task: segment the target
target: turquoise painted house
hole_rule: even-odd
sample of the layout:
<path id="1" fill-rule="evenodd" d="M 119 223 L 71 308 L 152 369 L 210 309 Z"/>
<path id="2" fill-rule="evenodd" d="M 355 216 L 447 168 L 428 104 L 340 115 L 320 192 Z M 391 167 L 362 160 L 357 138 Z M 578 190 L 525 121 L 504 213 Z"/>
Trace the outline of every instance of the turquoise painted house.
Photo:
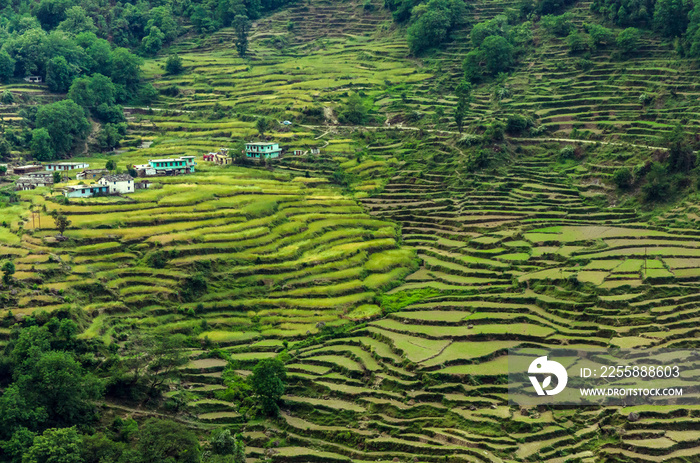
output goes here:
<path id="1" fill-rule="evenodd" d="M 256 159 L 265 158 L 272 159 L 281 157 L 281 150 L 279 147 L 278 143 L 264 142 L 256 142 L 254 143 L 246 143 L 245 148 L 246 158 L 252 158 Z"/>
<path id="2" fill-rule="evenodd" d="M 195 156 L 182 156 L 178 158 L 169 158 L 148 160 L 150 167 L 156 171 L 156 174 L 163 174 L 194 173 L 196 164 L 195 160 Z"/>

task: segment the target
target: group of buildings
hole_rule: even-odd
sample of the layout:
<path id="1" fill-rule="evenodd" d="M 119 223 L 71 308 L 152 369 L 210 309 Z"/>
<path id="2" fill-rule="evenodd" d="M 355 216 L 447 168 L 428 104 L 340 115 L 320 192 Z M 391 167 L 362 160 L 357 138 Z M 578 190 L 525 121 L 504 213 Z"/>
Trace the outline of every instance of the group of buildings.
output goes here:
<path id="1" fill-rule="evenodd" d="M 22 175 L 15 183 L 15 191 L 29 190 L 41 187 L 52 186 L 54 182 L 54 173 L 79 169 L 84 169 L 75 176 L 77 180 L 98 180 L 89 185 L 70 185 L 63 187 L 63 195 L 70 198 L 81 198 L 104 195 L 132 194 L 135 190 L 147 188 L 151 185 L 148 180 L 136 182 L 130 174 L 110 174 L 107 169 L 88 169 L 89 163 L 80 163 L 62 162 L 60 163 L 49 163 L 41 165 L 27 165 L 14 168 L 14 173 Z"/>
<path id="2" fill-rule="evenodd" d="M 128 194 L 136 190 L 149 187 L 150 182 L 146 181 L 134 182 L 134 178 L 130 175 L 125 174 L 111 175 L 107 169 L 89 169 L 89 164 L 82 162 L 53 162 L 49 163 L 14 167 L 14 173 L 21 176 L 15 183 L 15 191 L 27 190 L 54 185 L 53 173 L 82 169 L 76 176 L 77 180 L 98 180 L 90 185 L 75 185 L 64 187 L 64 193 L 66 197 L 87 197 L 99 195 L 122 194 Z M 193 155 L 188 155 L 175 158 L 152 159 L 146 164 L 133 166 L 129 171 L 137 177 L 167 176 L 194 173 L 197 164 Z M 282 150 L 276 142 L 252 142 L 245 145 L 244 153 L 246 157 L 253 160 L 270 159 L 279 159 L 282 155 Z M 220 165 L 230 165 L 233 161 L 228 148 L 222 148 L 217 152 L 211 152 L 203 156 L 204 161 L 213 162 Z M 310 150 L 293 150 L 292 155 L 297 156 L 308 154 L 317 155 L 321 153 L 317 147 Z"/>
<path id="3" fill-rule="evenodd" d="M 277 159 L 282 157 L 283 152 L 278 143 L 272 142 L 253 142 L 246 143 L 243 152 L 246 158 L 254 160 L 269 159 Z M 210 152 L 203 155 L 204 161 L 213 162 L 220 165 L 226 165 L 231 164 L 233 160 L 229 153 L 230 150 L 226 148 L 220 148 L 218 152 Z M 310 150 L 293 150 L 291 155 L 298 156 L 309 154 L 316 155 L 320 154 L 319 148 L 313 148 Z"/>

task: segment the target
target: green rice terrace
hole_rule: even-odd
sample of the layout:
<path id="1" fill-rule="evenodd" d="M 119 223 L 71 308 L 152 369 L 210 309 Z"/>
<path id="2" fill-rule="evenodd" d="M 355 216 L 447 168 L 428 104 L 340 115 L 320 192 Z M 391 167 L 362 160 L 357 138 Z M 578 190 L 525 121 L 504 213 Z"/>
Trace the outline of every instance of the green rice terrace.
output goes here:
<path id="1" fill-rule="evenodd" d="M 0 175 L 0 264 L 7 262 L 0 303 L 0 461 L 80 463 L 173 462 L 503 463 L 700 462 L 700 405 L 570 406 L 517 407 L 508 403 L 508 348 L 697 348 L 700 331 L 700 173 L 697 166 L 698 66 L 688 43 L 694 12 L 686 36 L 662 37 L 652 28 L 641 28 L 638 48 L 624 54 L 612 44 L 588 47 L 586 56 L 571 49 L 571 36 L 552 32 L 547 15 L 526 11 L 528 2 L 471 1 L 443 41 L 414 54 L 411 27 L 421 19 L 397 21 L 398 2 L 309 0 L 269 7 L 249 22 L 247 56 L 235 53 L 240 37 L 234 20 L 204 29 L 202 17 L 170 10 L 181 28 L 152 53 L 146 33 L 126 47 L 144 55 L 141 77 L 154 91 L 147 103 L 126 83 L 120 138 L 105 149 L 100 105 L 81 104 L 87 117 L 84 136 L 58 159 L 126 173 L 153 159 L 195 156 L 195 173 L 148 177 L 150 187 L 119 195 L 68 199 L 62 189 L 81 184 L 72 169 L 50 186 L 12 192 L 19 175 Z M 53 416 L 50 409 L 19 413 L 32 405 L 20 393 L 43 349 L 71 353 L 81 372 L 102 378 L 104 392 L 91 397 L 84 422 Z M 2 140 L 15 138 L 1 158 L 13 168 L 40 159 L 52 146 L 41 143 L 41 107 L 75 97 L 75 90 L 53 91 L 15 76 L 0 86 L 14 101 L 0 105 Z M 506 70 L 465 81 L 475 25 L 500 20 L 499 34 L 524 24 L 529 33 Z M 151 420 L 172 420 L 187 431 L 196 454 L 152 453 L 145 441 Z M 602 23 L 619 38 L 626 26 L 604 20 L 590 1 L 557 5 L 574 36 Z M 53 428 L 80 434 L 86 450 L 75 461 L 44 457 L 41 448 Z M 274 359 L 287 372 L 278 399 L 266 405 L 255 385 L 261 366 Z M 284 148 L 284 157 L 257 163 L 238 155 L 245 141 L 274 141 Z M 220 430 L 230 431 L 237 450 L 218 451 Z M 202 157 L 223 147 L 234 158 L 221 165 Z M 180 57 L 182 70 L 165 71 L 172 56 Z M 157 351 L 144 338 L 178 347 Z M 15 17 L 12 34 L 28 25 Z M 44 419 L 45 427 L 32 430 L 31 422 Z M 109 452 L 97 440 L 114 440 Z"/>

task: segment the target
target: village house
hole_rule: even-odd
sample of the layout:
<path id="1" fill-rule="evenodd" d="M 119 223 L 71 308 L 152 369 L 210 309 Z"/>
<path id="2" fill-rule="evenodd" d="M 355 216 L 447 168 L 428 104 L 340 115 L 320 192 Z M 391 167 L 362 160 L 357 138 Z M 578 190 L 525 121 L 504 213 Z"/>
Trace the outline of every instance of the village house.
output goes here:
<path id="1" fill-rule="evenodd" d="M 64 188 L 64 196 L 70 198 L 84 198 L 88 197 L 108 195 L 109 193 L 109 187 L 105 185 L 98 185 L 94 184 L 89 186 L 85 185 L 76 185 L 68 186 Z"/>
<path id="2" fill-rule="evenodd" d="M 151 184 L 152 183 L 148 180 L 142 180 L 138 181 L 134 181 L 134 190 L 146 189 L 150 188 Z"/>
<path id="3" fill-rule="evenodd" d="M 315 155 L 319 155 L 320 153 L 320 149 L 318 148 L 313 148 L 310 150 L 310 154 Z"/>
<path id="4" fill-rule="evenodd" d="M 53 181 L 53 173 L 44 171 L 40 171 L 38 172 L 31 172 L 26 174 L 25 177 L 33 178 L 50 179 Z"/>
<path id="5" fill-rule="evenodd" d="M 76 175 L 76 180 L 86 180 L 98 178 L 108 174 L 110 172 L 106 169 L 85 169 Z"/>
<path id="6" fill-rule="evenodd" d="M 149 167 L 155 170 L 156 175 L 173 175 L 191 173 L 195 173 L 195 156 L 182 156 L 178 158 L 169 158 L 149 160 Z"/>
<path id="7" fill-rule="evenodd" d="M 16 181 L 14 189 L 15 191 L 19 191 L 32 190 L 40 187 L 44 187 L 53 185 L 53 179 L 52 174 L 48 176 L 31 176 L 21 177 Z"/>
<path id="8" fill-rule="evenodd" d="M 129 174 L 118 174 L 116 175 L 106 175 L 99 179 L 98 184 L 101 185 L 107 186 L 110 194 L 122 194 L 133 193 L 135 189 L 134 184 L 134 180 Z"/>
<path id="9" fill-rule="evenodd" d="M 65 171 L 79 169 L 85 169 L 89 167 L 89 164 L 85 163 L 77 162 L 60 162 L 58 163 L 48 163 L 44 164 L 44 169 L 51 172 L 56 171 Z"/>
<path id="10" fill-rule="evenodd" d="M 22 79 L 26 82 L 33 83 L 42 83 L 42 77 L 40 76 L 27 76 Z"/>
<path id="11" fill-rule="evenodd" d="M 246 143 L 245 148 L 245 153 L 247 158 L 259 159 L 262 158 L 273 159 L 281 157 L 281 150 L 277 143 L 267 142 L 255 142 L 253 143 Z"/>
<path id="12" fill-rule="evenodd" d="M 206 161 L 213 162 L 219 165 L 225 165 L 232 164 L 233 159 L 229 155 L 229 148 L 221 148 L 216 152 L 210 152 L 203 155 L 203 160 Z"/>
<path id="13" fill-rule="evenodd" d="M 296 149 L 298 150 L 293 150 L 293 155 L 296 156 L 300 156 L 304 154 L 304 151 L 302 150 Z"/>
<path id="14" fill-rule="evenodd" d="M 221 165 L 227 165 L 232 164 L 233 160 L 229 155 L 227 149 L 225 150 L 222 149 L 219 153 L 215 153 L 214 156 L 213 160 L 216 164 Z"/>
<path id="15" fill-rule="evenodd" d="M 143 164 L 145 165 L 135 165 L 134 164 L 133 169 L 136 173 L 137 177 L 146 177 L 155 176 L 157 171 L 148 164 Z"/>
<path id="16" fill-rule="evenodd" d="M 23 166 L 14 167 L 13 172 L 18 175 L 22 175 L 34 172 L 44 171 L 44 167 L 41 165 L 27 165 Z"/>

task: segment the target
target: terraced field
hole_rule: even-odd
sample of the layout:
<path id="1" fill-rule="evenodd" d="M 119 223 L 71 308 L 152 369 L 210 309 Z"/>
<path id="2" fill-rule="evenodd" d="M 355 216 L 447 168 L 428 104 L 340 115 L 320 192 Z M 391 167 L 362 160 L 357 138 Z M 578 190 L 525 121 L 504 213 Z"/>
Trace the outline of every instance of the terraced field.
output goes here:
<path id="1" fill-rule="evenodd" d="M 93 168 L 115 158 L 121 168 L 156 157 L 203 153 L 256 137 L 255 119 L 262 115 L 294 120 L 302 115 L 318 117 L 317 123 L 270 130 L 288 150 L 321 148 L 322 156 L 285 157 L 272 169 L 213 166 L 198 160 L 197 175 L 156 179 L 152 188 L 121 199 L 98 199 L 60 204 L 49 189 L 21 193 L 21 204 L 3 210 L 12 227 L 0 229 L 0 258 L 13 257 L 23 289 L 12 295 L 17 318 L 79 305 L 91 320 L 82 336 L 119 344 L 134 330 L 185 334 L 199 343 L 169 397 L 188 391 L 183 419 L 244 429 L 248 457 L 301 462 L 439 461 L 470 462 L 697 462 L 700 443 L 700 408 L 694 406 L 520 409 L 507 405 L 506 349 L 518 346 L 616 346 L 626 348 L 695 346 L 698 334 L 700 253 L 697 204 L 694 198 L 654 217 L 629 207 L 618 205 L 608 181 L 613 170 L 635 155 L 648 156 L 650 152 L 619 147 L 576 165 L 558 160 L 559 144 L 510 144 L 498 167 L 468 174 L 463 149 L 454 133 L 426 131 L 408 135 L 387 130 L 376 136 L 312 127 L 332 120 L 348 92 L 357 91 L 373 102 L 373 124 L 409 124 L 452 131 L 452 91 L 466 47 L 468 27 L 437 58 L 423 62 L 407 58 L 405 40 L 377 1 L 368 12 L 358 2 L 335 3 L 316 1 L 295 6 L 254 24 L 249 61 L 238 59 L 227 47 L 233 32 L 225 29 L 205 40 L 182 40 L 174 49 L 185 59 L 186 74 L 163 77 L 162 59 L 149 60 L 145 68 L 158 87 L 179 86 L 178 96 L 162 97 L 155 110 L 129 109 L 129 142 L 142 148 L 89 159 Z M 469 118 L 475 131 L 482 122 L 516 112 L 534 114 L 558 136 L 653 143 L 670 126 L 695 110 L 696 80 L 686 61 L 668 61 L 668 45 L 650 40 L 640 56 L 619 62 L 603 51 L 592 55 L 593 70 L 579 70 L 561 41 L 534 30 L 541 45 L 506 82 L 512 97 L 495 102 L 493 84 L 476 88 Z M 270 422 L 251 421 L 234 402 L 223 400 L 225 367 L 245 376 L 260 359 L 279 355 L 286 360 L 290 378 L 280 419 Z M 483 1 L 469 9 L 474 22 L 491 18 L 516 4 Z M 62 210 L 72 222 L 65 242 L 58 240 L 47 212 Z M 586 1 L 573 7 L 577 25 L 591 18 Z M 353 177 L 344 190 L 330 183 L 338 171 Z M 658 95 L 654 107 L 639 106 L 641 92 Z M 13 123 L 18 107 L 2 108 L 4 119 Z M 30 220 L 29 206 L 42 213 L 41 225 Z M 691 132 L 698 123 L 691 116 L 684 125 Z M 438 107 L 447 108 L 444 118 L 435 117 Z"/>
<path id="2" fill-rule="evenodd" d="M 123 199 L 87 199 L 65 205 L 53 201 L 51 195 L 41 189 L 21 193 L 21 199 L 44 213 L 40 229 L 37 220 L 23 225 L 34 233 L 3 236 L 2 256 L 16 256 L 16 278 L 29 286 L 35 282 L 40 287 L 17 294 L 16 316 L 27 316 L 43 310 L 50 311 L 77 305 L 97 315 L 87 334 L 111 342 L 125 323 L 164 333 L 185 333 L 226 345 L 263 337 L 289 337 L 315 333 L 322 325 L 336 326 L 377 313 L 377 291 L 401 279 L 414 264 L 412 252 L 398 250 L 396 225 L 373 218 L 324 179 L 302 178 L 247 169 L 198 166 L 200 171 L 194 175 L 156 179 L 151 189 L 139 191 Z M 47 214 L 55 210 L 65 213 L 73 225 L 65 232 L 68 242 L 57 241 L 53 222 Z"/>

